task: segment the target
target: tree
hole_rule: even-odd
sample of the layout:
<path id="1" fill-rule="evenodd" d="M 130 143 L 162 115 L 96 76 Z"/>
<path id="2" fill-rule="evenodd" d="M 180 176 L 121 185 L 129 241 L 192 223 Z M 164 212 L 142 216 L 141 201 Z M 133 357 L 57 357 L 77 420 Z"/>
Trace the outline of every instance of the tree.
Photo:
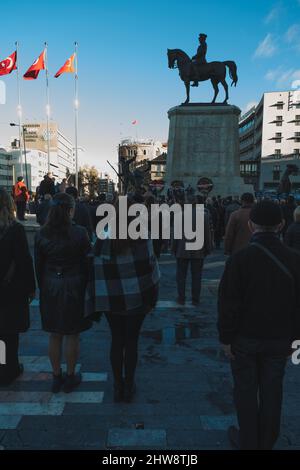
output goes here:
<path id="1" fill-rule="evenodd" d="M 86 195 L 90 197 L 90 198 L 94 198 L 98 195 L 99 191 L 99 186 L 100 178 L 98 170 L 94 166 L 90 167 L 87 165 L 85 165 L 79 169 L 78 174 L 78 185 L 79 195 Z M 69 182 L 74 185 L 75 182 L 75 175 L 71 175 Z"/>

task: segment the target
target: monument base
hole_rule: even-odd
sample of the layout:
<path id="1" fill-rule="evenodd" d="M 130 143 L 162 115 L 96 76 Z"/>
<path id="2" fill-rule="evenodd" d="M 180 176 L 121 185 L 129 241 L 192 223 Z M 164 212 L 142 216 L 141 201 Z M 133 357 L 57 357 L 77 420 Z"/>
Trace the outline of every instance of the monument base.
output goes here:
<path id="1" fill-rule="evenodd" d="M 253 185 L 246 185 L 240 175 L 239 139 L 238 122 L 240 110 L 237 106 L 219 104 L 215 105 L 193 103 L 192 105 L 184 105 L 171 108 L 168 114 L 170 119 L 166 176 L 166 186 L 170 187 L 173 181 L 182 181 L 186 188 L 189 184 L 196 189 L 200 178 L 207 178 L 212 181 L 213 187 L 209 195 L 220 195 L 224 197 L 231 195 L 240 195 L 244 192 L 253 192 Z"/>

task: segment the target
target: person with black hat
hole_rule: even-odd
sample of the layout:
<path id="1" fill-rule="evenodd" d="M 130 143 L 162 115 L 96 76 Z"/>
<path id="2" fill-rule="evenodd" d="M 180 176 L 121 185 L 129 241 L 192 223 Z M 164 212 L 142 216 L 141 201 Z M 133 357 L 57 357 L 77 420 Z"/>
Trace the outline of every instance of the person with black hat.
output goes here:
<path id="1" fill-rule="evenodd" d="M 198 70 L 197 66 L 202 65 L 207 63 L 206 58 L 207 49 L 207 45 L 206 41 L 207 35 L 200 32 L 199 37 L 199 42 L 200 44 L 197 50 L 197 51 L 196 55 L 191 58 L 193 62 L 196 66 L 196 70 Z M 198 85 L 198 81 L 194 81 L 192 85 L 193 87 L 197 87 Z"/>
<path id="2" fill-rule="evenodd" d="M 290 354 L 292 341 L 300 338 L 300 255 L 282 244 L 279 234 L 283 226 L 283 219 L 280 207 L 272 201 L 263 201 L 254 205 L 250 213 L 249 227 L 253 235 L 249 245 L 228 259 L 219 289 L 218 310 L 218 322 L 219 338 L 225 353 L 230 360 L 234 384 L 234 398 L 240 430 L 232 425 L 228 431 L 230 440 L 234 447 L 242 449 L 272 449 L 279 435 L 282 401 L 282 386 L 287 358 Z"/>

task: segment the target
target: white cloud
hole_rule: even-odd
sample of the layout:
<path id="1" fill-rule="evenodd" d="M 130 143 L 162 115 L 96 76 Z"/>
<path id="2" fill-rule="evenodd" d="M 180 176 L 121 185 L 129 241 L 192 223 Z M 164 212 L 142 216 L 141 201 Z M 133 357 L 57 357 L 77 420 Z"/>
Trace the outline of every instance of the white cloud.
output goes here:
<path id="1" fill-rule="evenodd" d="M 291 43 L 295 42 L 293 41 L 298 41 L 300 36 L 300 28 L 299 24 L 294 24 L 290 26 L 286 32 L 284 37 L 286 41 L 286 42 Z"/>
<path id="2" fill-rule="evenodd" d="M 279 5 L 275 5 L 270 11 L 266 17 L 265 17 L 264 21 L 267 25 L 268 24 L 272 22 L 278 18 L 280 14 L 281 10 L 281 6 Z"/>
<path id="3" fill-rule="evenodd" d="M 272 34 L 268 33 L 264 39 L 260 42 L 257 48 L 254 53 L 254 57 L 257 58 L 266 58 L 271 57 L 275 54 L 277 50 L 277 45 L 276 47 L 275 41 Z"/>
<path id="4" fill-rule="evenodd" d="M 300 80 L 300 69 L 288 69 L 286 70 L 281 66 L 276 69 L 270 70 L 266 73 L 265 78 L 266 79 L 275 83 L 276 87 L 279 88 L 287 87 L 294 88 L 295 86 L 295 82 L 299 80 Z"/>
<path id="5" fill-rule="evenodd" d="M 297 89 L 300 88 L 300 79 L 296 80 L 294 80 L 291 85 L 292 90 L 293 89 Z"/>

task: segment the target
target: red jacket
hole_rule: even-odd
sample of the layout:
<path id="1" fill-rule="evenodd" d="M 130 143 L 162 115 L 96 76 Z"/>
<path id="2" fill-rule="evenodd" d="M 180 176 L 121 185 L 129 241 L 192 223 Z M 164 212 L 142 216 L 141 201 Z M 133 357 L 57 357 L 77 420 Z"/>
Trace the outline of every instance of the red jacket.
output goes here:
<path id="1" fill-rule="evenodd" d="M 14 198 L 15 202 L 25 201 L 26 203 L 29 199 L 29 196 L 27 188 L 24 182 L 17 182 L 14 187 Z"/>

